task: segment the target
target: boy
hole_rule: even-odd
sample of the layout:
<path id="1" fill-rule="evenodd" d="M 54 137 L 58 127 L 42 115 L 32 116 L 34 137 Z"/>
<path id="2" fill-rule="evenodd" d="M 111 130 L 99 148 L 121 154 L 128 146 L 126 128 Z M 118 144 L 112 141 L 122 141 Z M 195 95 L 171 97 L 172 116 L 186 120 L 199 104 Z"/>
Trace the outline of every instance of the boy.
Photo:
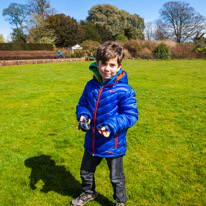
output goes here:
<path id="1" fill-rule="evenodd" d="M 81 130 L 81 124 L 86 117 L 88 125 L 91 125 L 91 129 L 85 133 L 85 150 L 81 166 L 81 176 L 83 193 L 72 201 L 70 205 L 77 206 L 84 205 L 89 201 L 94 200 L 98 194 L 95 190 L 95 184 L 94 175 L 96 168 L 103 158 L 106 158 L 108 166 L 110 170 L 110 178 L 114 191 L 114 205 L 119 205 L 124 206 L 127 200 L 125 185 L 125 178 L 123 170 L 123 156 L 125 155 L 127 146 L 126 139 L 127 130 L 135 124 L 138 118 L 138 112 L 136 104 L 135 92 L 128 84 L 127 73 L 121 69 L 122 65 L 121 63 L 124 56 L 123 49 L 121 46 L 114 42 L 106 42 L 97 49 L 97 53 L 96 62 L 91 64 L 89 68 L 94 74 L 94 78 L 88 82 L 78 103 L 76 112 L 79 123 L 77 128 Z"/>
<path id="2" fill-rule="evenodd" d="M 64 55 L 63 57 L 62 53 L 60 49 L 58 53 L 59 53 L 59 54 L 58 58 L 61 59 L 59 58 L 64 58 Z"/>

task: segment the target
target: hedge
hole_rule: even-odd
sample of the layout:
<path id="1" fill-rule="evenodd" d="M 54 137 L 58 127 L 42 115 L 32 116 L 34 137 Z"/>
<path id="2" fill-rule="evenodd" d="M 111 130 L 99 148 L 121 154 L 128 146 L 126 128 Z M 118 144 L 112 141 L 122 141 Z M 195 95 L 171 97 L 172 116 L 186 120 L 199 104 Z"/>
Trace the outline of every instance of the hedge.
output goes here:
<path id="1" fill-rule="evenodd" d="M 53 45 L 51 44 L 39 44 L 23 43 L 0 43 L 0 50 L 3 51 L 22 51 L 39 50 L 43 50 L 52 51 L 53 49 Z"/>
<path id="2" fill-rule="evenodd" d="M 171 52 L 169 46 L 165 45 L 167 44 L 161 43 L 154 49 L 154 56 L 158 59 L 170 59 L 171 55 Z"/>

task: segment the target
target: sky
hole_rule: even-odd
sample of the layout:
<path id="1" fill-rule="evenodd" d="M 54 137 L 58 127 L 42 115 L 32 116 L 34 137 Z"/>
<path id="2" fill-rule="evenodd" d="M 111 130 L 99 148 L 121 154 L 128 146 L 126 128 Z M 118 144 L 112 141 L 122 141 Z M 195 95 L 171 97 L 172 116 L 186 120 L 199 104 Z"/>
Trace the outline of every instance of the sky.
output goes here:
<path id="1" fill-rule="evenodd" d="M 159 11 L 162 7 L 164 3 L 165 3 L 171 0 L 50 0 L 51 6 L 56 9 L 56 13 L 64 13 L 64 14 L 74 18 L 78 21 L 86 19 L 88 15 L 88 11 L 94 6 L 98 4 L 110 4 L 117 7 L 122 10 L 122 9 L 132 14 L 137 14 L 145 20 L 145 23 L 157 20 L 159 17 Z M 2 14 L 4 8 L 8 8 L 11 3 L 26 4 L 29 2 L 26 0 L 0 0 L 0 34 L 3 34 L 5 41 L 8 41 L 10 38 L 10 34 L 12 31 L 12 27 Z M 202 15 L 206 17 L 206 0 L 183 0 L 191 5 L 194 9 Z"/>

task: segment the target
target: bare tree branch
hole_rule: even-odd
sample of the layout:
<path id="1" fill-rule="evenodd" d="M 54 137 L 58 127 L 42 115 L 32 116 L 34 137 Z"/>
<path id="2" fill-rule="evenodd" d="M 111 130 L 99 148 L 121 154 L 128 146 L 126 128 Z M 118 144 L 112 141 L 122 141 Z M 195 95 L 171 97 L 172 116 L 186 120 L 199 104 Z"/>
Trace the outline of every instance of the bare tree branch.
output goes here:
<path id="1" fill-rule="evenodd" d="M 160 11 L 160 20 L 163 22 L 164 28 L 167 34 L 166 36 L 169 36 L 177 42 L 184 42 L 193 39 L 195 35 L 199 32 L 203 31 L 205 28 L 205 24 L 206 20 L 203 16 L 196 12 L 194 8 L 189 6 L 189 4 L 184 2 L 176 1 L 171 1 L 166 3 L 165 3 Z"/>

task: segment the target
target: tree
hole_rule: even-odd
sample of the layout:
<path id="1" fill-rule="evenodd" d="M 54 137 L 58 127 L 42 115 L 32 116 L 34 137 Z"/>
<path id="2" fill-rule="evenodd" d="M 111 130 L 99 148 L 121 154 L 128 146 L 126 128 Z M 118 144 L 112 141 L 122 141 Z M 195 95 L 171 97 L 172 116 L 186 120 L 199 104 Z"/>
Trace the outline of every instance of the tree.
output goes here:
<path id="1" fill-rule="evenodd" d="M 123 34 L 127 36 L 129 38 L 144 38 L 143 29 L 144 31 L 144 20 L 137 15 L 131 15 L 127 12 L 123 10 L 120 10 L 116 7 L 109 4 L 100 4 L 93 7 L 89 10 L 89 15 L 87 18 L 87 20 L 97 24 L 104 25 L 105 25 L 108 30 L 112 33 L 113 38 L 114 38 L 118 35 Z"/>
<path id="2" fill-rule="evenodd" d="M 97 29 L 101 39 L 101 43 L 106 41 L 113 40 L 112 33 L 107 29 L 106 25 L 99 24 L 95 24 L 96 28 Z"/>
<path id="3" fill-rule="evenodd" d="M 58 14 L 54 15 L 48 16 L 46 20 L 47 26 L 46 26 L 48 30 L 53 31 L 53 34 L 55 34 L 55 44 L 58 46 L 71 46 L 78 43 L 82 42 L 82 41 L 84 38 L 84 31 L 81 26 L 75 19 L 65 15 L 66 14 Z"/>
<path id="4" fill-rule="evenodd" d="M 95 24 L 91 22 L 85 21 L 81 21 L 82 28 L 83 28 L 85 32 L 84 39 L 87 40 L 91 40 L 99 42 L 101 42 L 101 37 L 97 29 Z"/>
<path id="5" fill-rule="evenodd" d="M 27 22 L 27 17 L 29 13 L 29 6 L 25 4 L 23 4 L 11 3 L 7 9 L 6 7 L 3 11 L 3 16 L 7 16 L 6 20 L 8 20 L 10 24 L 15 26 L 14 30 L 13 28 L 12 38 L 13 40 L 18 42 L 22 42 L 26 43 L 26 36 L 25 31 L 24 31 L 26 27 L 25 23 Z"/>
<path id="6" fill-rule="evenodd" d="M 42 21 L 37 23 L 36 24 L 34 27 L 30 28 L 28 37 L 27 37 L 29 42 L 32 43 L 43 43 L 54 44 L 55 42 L 55 35 L 53 31 L 48 29 L 47 26 L 49 25 L 45 22 L 47 21 L 45 20 Z"/>
<path id="7" fill-rule="evenodd" d="M 110 40 L 112 40 L 112 36 L 111 32 L 107 29 L 105 25 L 98 24 L 88 21 L 81 21 L 82 28 L 83 28 L 85 33 L 84 38 L 84 40 L 89 40 L 98 41 L 100 43 Z"/>
<path id="8" fill-rule="evenodd" d="M 27 0 L 29 1 L 30 9 L 30 15 L 35 18 L 46 19 L 47 16 L 50 15 L 54 14 L 54 10 L 55 9 L 51 8 L 50 2 L 47 0 Z"/>
<path id="9" fill-rule="evenodd" d="M 152 40 L 154 36 L 154 23 L 153 22 L 149 22 L 147 23 L 146 24 L 145 31 L 145 35 L 147 40 Z"/>
<path id="10" fill-rule="evenodd" d="M 157 20 L 155 23 L 154 28 L 154 39 L 158 41 L 165 40 L 169 39 L 169 35 L 167 31 L 167 29 L 165 25 L 161 20 Z"/>
<path id="11" fill-rule="evenodd" d="M 178 1 L 172 1 L 165 3 L 160 11 L 160 18 L 164 26 L 168 36 L 172 39 L 179 43 L 187 41 L 193 38 L 197 33 L 197 32 L 201 32 L 204 29 L 205 19 L 203 16 L 196 12 L 194 8 L 189 6 L 189 4 L 184 2 Z"/>
<path id="12" fill-rule="evenodd" d="M 119 13 L 118 8 L 113 6 L 109 4 L 103 5 L 104 4 L 100 4 L 93 7 L 89 10 L 89 15 L 87 18 L 87 20 L 91 22 L 96 23 L 103 25 L 106 24 L 107 26 L 107 27 L 112 34 L 113 36 L 117 35 L 119 31 L 118 32 L 119 23 L 120 25 L 119 18 Z"/>
<path id="13" fill-rule="evenodd" d="M 27 41 L 27 35 L 24 33 L 19 29 L 13 29 L 13 32 L 11 34 L 11 38 L 13 42 L 19 42 L 26 43 Z"/>
<path id="14" fill-rule="evenodd" d="M 128 41 L 128 38 L 123 34 L 119 34 L 121 35 L 116 36 L 115 40 L 119 42 L 123 42 L 121 43 L 126 42 Z"/>
<path id="15" fill-rule="evenodd" d="M 128 39 L 143 39 L 141 40 L 145 39 L 144 32 L 145 27 L 144 20 L 137 15 L 138 14 L 131 15 L 128 13 L 127 17 L 126 28 L 124 29 L 125 35 L 126 37 L 127 35 Z"/>
<path id="16" fill-rule="evenodd" d="M 0 43 L 4 43 L 5 42 L 4 38 L 2 34 L 0 34 Z"/>
<path id="17" fill-rule="evenodd" d="M 52 45 L 55 41 L 55 37 L 53 33 L 53 31 L 47 29 L 47 25 L 46 21 L 45 21 L 48 16 L 53 14 L 56 12 L 55 11 L 51 6 L 49 1 L 47 0 L 28 0 L 30 8 L 29 12 L 30 20 L 30 26 L 29 30 L 28 41 L 32 43 L 52 43 Z"/>
<path id="18" fill-rule="evenodd" d="M 198 32 L 194 38 L 193 40 L 197 48 L 206 47 L 206 37 L 204 37 L 205 33 L 202 33 Z"/>

